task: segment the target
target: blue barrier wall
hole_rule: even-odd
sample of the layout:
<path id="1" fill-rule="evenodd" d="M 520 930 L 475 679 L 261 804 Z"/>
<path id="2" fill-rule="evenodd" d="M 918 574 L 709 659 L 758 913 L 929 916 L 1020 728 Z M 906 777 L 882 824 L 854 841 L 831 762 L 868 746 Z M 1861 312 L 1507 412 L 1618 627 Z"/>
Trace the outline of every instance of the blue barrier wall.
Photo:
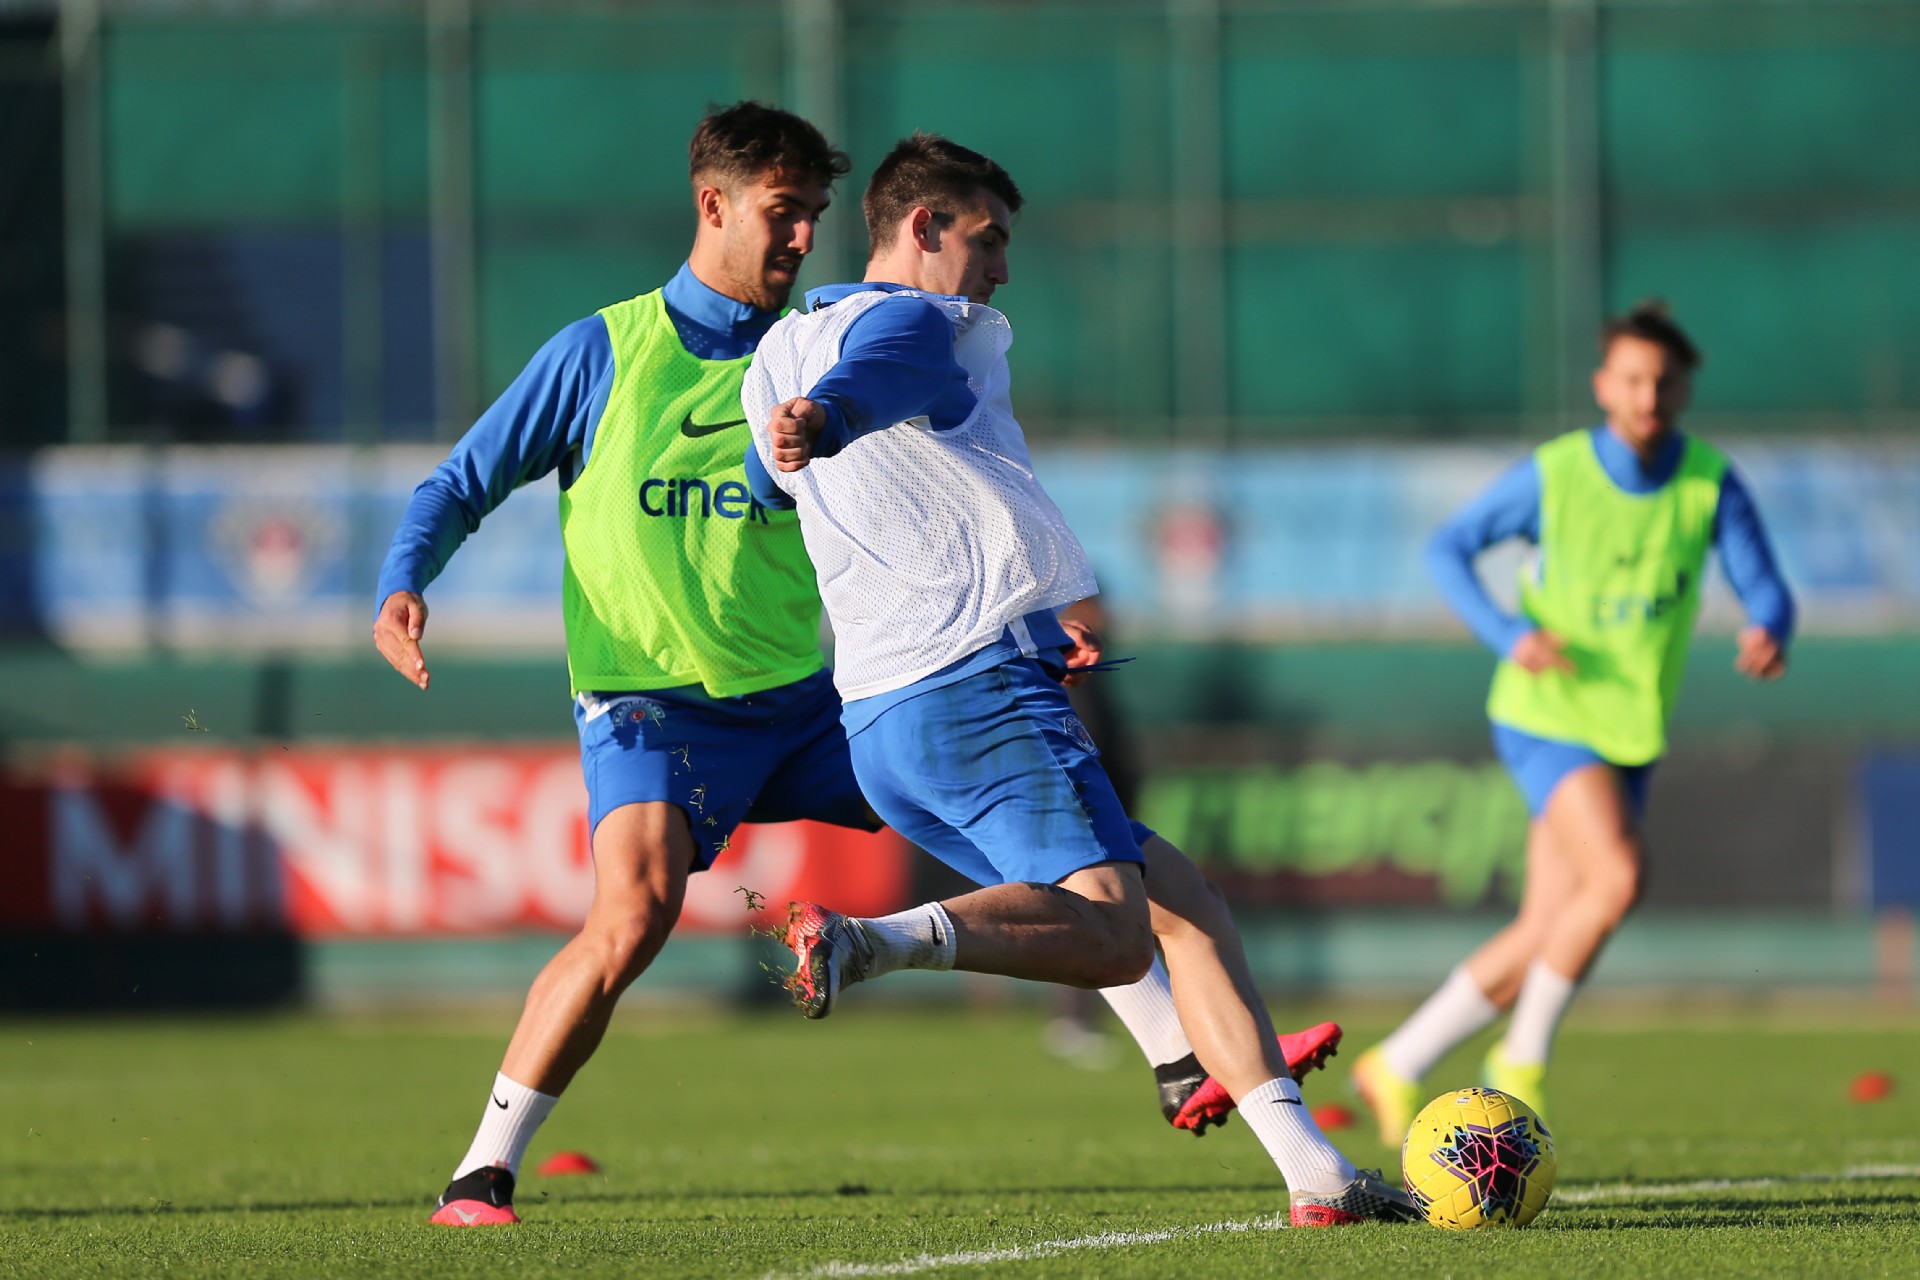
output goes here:
<path id="1" fill-rule="evenodd" d="M 0 531 L 13 530 L 0 570 L 27 588 L 9 624 L 44 631 L 78 648 L 334 649 L 362 644 L 380 562 L 411 489 L 440 456 L 429 449 L 391 447 L 361 452 L 313 449 L 50 450 L 0 485 Z M 1109 607 L 1129 636 L 1196 640 L 1317 637 L 1449 637 L 1461 634 L 1426 578 L 1421 547 L 1433 528 L 1522 452 L 1511 448 L 1427 446 L 1390 451 L 1325 446 L 1242 452 L 1041 450 L 1035 465 L 1090 552 Z M 1738 444 L 1732 450 L 1764 513 L 1809 634 L 1905 633 L 1920 626 L 1920 445 Z M 437 640 L 499 652 L 551 649 L 559 634 L 559 537 L 552 479 L 513 496 L 470 539 L 430 591 Z M 1521 551 L 1512 546 L 1489 554 L 1482 567 L 1497 591 L 1508 591 Z M 1717 576 L 1710 590 L 1706 626 L 1726 630 L 1739 612 Z"/>

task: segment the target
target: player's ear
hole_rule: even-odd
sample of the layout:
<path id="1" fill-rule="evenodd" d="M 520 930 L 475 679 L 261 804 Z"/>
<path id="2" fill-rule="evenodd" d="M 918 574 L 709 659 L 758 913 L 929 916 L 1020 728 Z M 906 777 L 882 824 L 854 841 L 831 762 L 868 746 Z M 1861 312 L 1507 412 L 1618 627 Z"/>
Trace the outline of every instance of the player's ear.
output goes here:
<path id="1" fill-rule="evenodd" d="M 717 229 L 724 225 L 726 194 L 722 188 L 712 185 L 702 185 L 696 188 L 695 197 L 697 215 L 701 223 Z"/>
<path id="2" fill-rule="evenodd" d="M 923 206 L 917 206 L 909 215 L 907 228 L 915 243 L 925 252 L 938 252 L 940 247 L 939 224 L 931 210 Z"/>

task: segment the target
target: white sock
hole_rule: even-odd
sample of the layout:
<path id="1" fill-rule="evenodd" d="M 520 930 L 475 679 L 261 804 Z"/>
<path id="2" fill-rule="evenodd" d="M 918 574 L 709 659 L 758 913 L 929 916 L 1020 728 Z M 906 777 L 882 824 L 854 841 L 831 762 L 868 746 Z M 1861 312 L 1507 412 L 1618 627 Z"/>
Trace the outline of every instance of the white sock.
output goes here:
<path id="1" fill-rule="evenodd" d="M 498 1073 L 483 1118 L 470 1148 L 453 1175 L 455 1180 L 481 1167 L 498 1165 L 517 1177 L 520 1164 L 533 1137 L 558 1100 L 557 1096 L 544 1094 L 520 1084 Z"/>
<path id="2" fill-rule="evenodd" d="M 1503 1046 L 1503 1053 L 1508 1062 L 1520 1065 L 1545 1064 L 1554 1034 L 1577 988 L 1577 982 L 1552 970 L 1540 959 L 1530 965 L 1515 1004 Z"/>
<path id="3" fill-rule="evenodd" d="M 1151 1065 L 1159 1066 L 1175 1062 L 1191 1054 L 1193 1048 L 1179 1021 L 1165 964 L 1157 955 L 1148 974 L 1138 982 L 1125 986 L 1105 988 L 1099 991 L 1137 1043 Z"/>
<path id="4" fill-rule="evenodd" d="M 1335 1193 L 1358 1176 L 1354 1167 L 1322 1134 L 1303 1101 L 1297 1083 L 1285 1076 L 1268 1081 L 1238 1099 L 1238 1110 L 1279 1169 L 1289 1190 L 1310 1193 Z"/>
<path id="5" fill-rule="evenodd" d="M 1395 1074 L 1411 1082 L 1420 1080 L 1448 1051 L 1489 1024 L 1499 1011 L 1480 989 L 1464 964 L 1454 969 L 1443 984 L 1379 1046 L 1382 1058 Z"/>
<path id="6" fill-rule="evenodd" d="M 936 901 L 880 918 L 860 918 L 859 922 L 874 948 L 874 957 L 864 976 L 869 979 L 902 969 L 951 970 L 955 964 L 956 945 L 952 922 L 940 904 Z"/>

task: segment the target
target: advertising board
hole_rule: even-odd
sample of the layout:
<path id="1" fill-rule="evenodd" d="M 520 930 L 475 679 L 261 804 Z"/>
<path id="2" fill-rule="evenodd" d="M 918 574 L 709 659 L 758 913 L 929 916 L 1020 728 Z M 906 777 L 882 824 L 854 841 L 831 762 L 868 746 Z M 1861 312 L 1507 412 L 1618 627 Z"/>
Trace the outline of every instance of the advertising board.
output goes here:
<path id="1" fill-rule="evenodd" d="M 14 772 L 0 791 L 0 821 L 10 833 L 0 927 L 70 931 L 287 931 L 309 938 L 474 934 L 577 928 L 592 897 L 593 873 L 586 837 L 586 798 L 575 753 L 557 748 L 479 749 L 156 752 L 108 762 L 59 755 L 30 772 Z M 890 831 L 875 835 L 810 823 L 740 827 L 712 872 L 692 877 L 678 928 L 688 932 L 740 932 L 779 921 L 789 899 L 818 897 L 860 914 L 893 910 L 906 895 L 909 849 Z"/>

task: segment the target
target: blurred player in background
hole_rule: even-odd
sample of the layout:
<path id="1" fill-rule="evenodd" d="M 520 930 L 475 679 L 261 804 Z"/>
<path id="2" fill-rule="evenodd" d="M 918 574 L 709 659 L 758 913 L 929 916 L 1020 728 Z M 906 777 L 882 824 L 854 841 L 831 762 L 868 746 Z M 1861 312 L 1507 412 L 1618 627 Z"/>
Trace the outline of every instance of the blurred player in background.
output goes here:
<path id="1" fill-rule="evenodd" d="M 1604 326 L 1593 388 L 1605 425 L 1548 441 L 1440 529 L 1429 544 L 1428 565 L 1444 596 L 1480 640 L 1501 657 L 1487 705 L 1496 749 L 1521 790 L 1531 815 L 1525 889 L 1516 920 L 1467 959 L 1407 1021 L 1354 1065 L 1355 1084 L 1375 1113 L 1383 1142 L 1398 1144 L 1422 1098 L 1418 1082 L 1445 1053 L 1511 1007 L 1509 1029 L 1485 1062 L 1484 1082 L 1546 1112 L 1545 1070 L 1552 1038 L 1582 976 L 1638 897 L 1643 859 L 1641 827 L 1650 773 L 1666 747 L 1665 728 L 1680 685 L 1710 547 L 1744 607 L 1750 624 L 1739 634 L 1736 670 L 1767 682 L 1784 674 L 1795 609 L 1748 491 L 1718 449 L 1677 431 L 1700 355 L 1661 304 L 1649 302 Z M 1473 568 L 1479 551 L 1514 537 L 1536 544 L 1538 556 L 1522 576 L 1520 616 L 1507 615 L 1490 599 Z"/>
<path id="2" fill-rule="evenodd" d="M 412 497 L 381 574 L 375 642 L 394 668 L 424 690 L 430 674 L 419 646 L 427 615 L 422 593 L 467 535 L 517 487 L 559 470 L 567 649 L 589 806 L 595 893 L 585 924 L 538 975 L 490 1093 L 477 1134 L 440 1199 L 433 1221 L 453 1225 L 514 1223 L 513 1183 L 528 1142 L 598 1043 L 621 993 L 653 960 L 677 920 L 689 872 L 709 866 L 739 822 L 809 818 L 850 827 L 877 828 L 847 764 L 838 698 L 819 652 L 819 604 L 794 516 L 755 503 L 744 481 L 740 383 L 754 346 L 785 306 L 847 158 L 802 118 L 749 101 L 707 115 L 691 138 L 689 171 L 697 222 L 690 258 L 664 287 L 603 309 L 554 336 Z"/>
<path id="3" fill-rule="evenodd" d="M 761 340 L 742 395 L 755 441 L 746 468 L 763 503 L 796 506 L 836 639 L 836 672 L 855 770 L 871 803 L 894 828 L 984 888 L 878 919 L 855 919 L 796 902 L 787 937 L 796 954 L 795 997 L 809 1017 L 828 1016 L 845 986 L 904 968 L 959 969 L 1102 989 L 1142 981 L 1162 950 L 1178 1014 L 1173 1027 L 1193 1042 L 1284 1175 L 1296 1225 L 1407 1218 L 1413 1207 L 1401 1189 L 1357 1171 L 1314 1125 L 1274 1035 L 1222 897 L 1178 849 L 1127 818 L 1060 681 L 1098 663 L 1098 639 L 1083 625 L 1060 622 L 1056 609 L 1095 593 L 1083 550 L 1037 481 L 1009 401 L 1006 318 L 985 304 L 1007 277 L 1007 247 L 1022 195 L 1006 171 L 986 157 L 934 135 L 914 134 L 880 162 L 863 197 L 871 249 L 865 281 L 810 291 L 810 313 L 786 316 Z"/>

